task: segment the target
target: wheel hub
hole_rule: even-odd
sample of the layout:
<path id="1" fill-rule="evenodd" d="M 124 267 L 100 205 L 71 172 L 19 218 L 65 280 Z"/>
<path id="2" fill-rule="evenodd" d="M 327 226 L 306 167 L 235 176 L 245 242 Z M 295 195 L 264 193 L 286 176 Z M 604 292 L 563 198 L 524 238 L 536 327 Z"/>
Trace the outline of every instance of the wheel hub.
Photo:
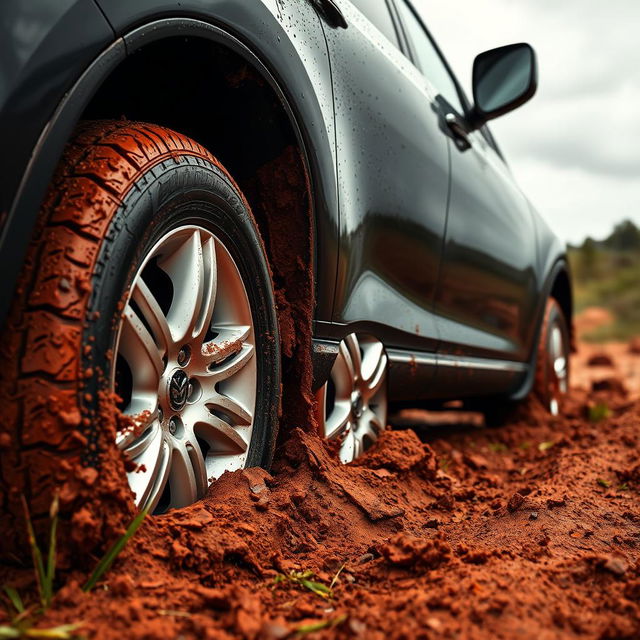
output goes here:
<path id="1" fill-rule="evenodd" d="M 169 398 L 169 403 L 173 411 L 181 411 L 187 402 L 189 387 L 189 379 L 184 370 L 179 369 L 174 372 L 169 381 L 169 390 L 168 394 Z"/>

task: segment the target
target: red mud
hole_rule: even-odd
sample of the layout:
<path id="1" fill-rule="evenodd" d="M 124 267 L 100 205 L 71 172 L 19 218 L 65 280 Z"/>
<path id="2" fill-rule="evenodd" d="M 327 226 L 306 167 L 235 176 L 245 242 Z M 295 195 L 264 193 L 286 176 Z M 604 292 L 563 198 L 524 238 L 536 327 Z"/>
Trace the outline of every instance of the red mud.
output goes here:
<path id="1" fill-rule="evenodd" d="M 561 418 L 550 418 L 534 403 L 519 411 L 512 424 L 496 429 L 449 424 L 434 430 L 433 417 L 410 412 L 416 430 L 386 432 L 376 447 L 354 465 L 340 466 L 315 437 L 296 430 L 281 451 L 272 474 L 254 469 L 225 474 L 212 486 L 207 499 L 185 510 L 147 520 L 100 586 L 88 597 L 78 589 L 87 573 L 76 569 L 61 575 L 62 586 L 41 626 L 81 621 L 87 638 L 292 638 L 303 625 L 322 622 L 330 626 L 311 635 L 320 638 L 628 638 L 640 638 L 640 530 L 638 428 L 640 406 L 611 391 L 594 393 L 574 389 Z M 321 597 L 292 580 L 274 581 L 275 576 L 312 570 L 315 581 L 329 585 L 342 566 L 330 599 Z M 33 574 L 28 568 L 4 570 L 0 582 L 33 592 Z M 588 421 L 587 403 L 606 401 L 613 414 L 597 424 Z"/>

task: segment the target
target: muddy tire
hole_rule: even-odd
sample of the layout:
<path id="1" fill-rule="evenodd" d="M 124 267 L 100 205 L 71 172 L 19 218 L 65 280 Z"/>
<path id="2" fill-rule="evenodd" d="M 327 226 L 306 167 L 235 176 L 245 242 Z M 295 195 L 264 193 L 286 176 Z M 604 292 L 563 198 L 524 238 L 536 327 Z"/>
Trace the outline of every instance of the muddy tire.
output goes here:
<path id="1" fill-rule="evenodd" d="M 115 444 L 118 432 L 144 421 L 145 417 L 127 420 L 120 415 L 123 403 L 112 394 L 118 359 L 117 344 L 135 277 L 149 252 L 177 229 L 198 229 L 216 239 L 228 253 L 243 281 L 255 332 L 252 346 L 256 354 L 255 417 L 244 460 L 246 465 L 269 465 L 276 436 L 280 382 L 278 329 L 270 275 L 262 242 L 245 198 L 222 165 L 196 142 L 162 127 L 141 123 L 101 121 L 82 124 L 67 148 L 44 203 L 0 346 L 6 365 L 0 373 L 0 395 L 3 407 L 0 431 L 0 536 L 15 541 L 15 530 L 23 531 L 23 496 L 36 522 L 45 522 L 54 492 L 59 492 L 69 537 L 77 548 L 91 550 L 116 533 L 136 509 L 125 475 L 133 470 Z"/>
<path id="2" fill-rule="evenodd" d="M 555 299 L 551 298 L 547 302 L 539 341 L 534 388 L 534 393 L 552 415 L 557 415 L 561 410 L 563 399 L 568 390 L 569 383 L 570 357 L 570 336 L 566 318 L 561 308 Z"/>

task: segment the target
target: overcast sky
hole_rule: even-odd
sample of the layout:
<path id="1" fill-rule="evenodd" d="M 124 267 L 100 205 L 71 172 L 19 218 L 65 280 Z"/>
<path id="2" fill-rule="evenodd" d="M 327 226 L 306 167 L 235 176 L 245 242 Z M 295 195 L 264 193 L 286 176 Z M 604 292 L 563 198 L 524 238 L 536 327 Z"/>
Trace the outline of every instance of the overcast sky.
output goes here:
<path id="1" fill-rule="evenodd" d="M 629 217 L 640 225 L 640 27 L 640 0 L 467 0 L 453 4 L 448 0 L 414 0 L 469 96 L 472 63 L 476 53 L 504 44 L 527 40 L 537 50 L 539 65 L 539 86 L 536 96 L 521 108 L 494 121 L 490 125 L 521 187 L 556 232 L 565 240 L 576 243 L 588 235 L 598 238 L 606 237 L 616 222 Z"/>

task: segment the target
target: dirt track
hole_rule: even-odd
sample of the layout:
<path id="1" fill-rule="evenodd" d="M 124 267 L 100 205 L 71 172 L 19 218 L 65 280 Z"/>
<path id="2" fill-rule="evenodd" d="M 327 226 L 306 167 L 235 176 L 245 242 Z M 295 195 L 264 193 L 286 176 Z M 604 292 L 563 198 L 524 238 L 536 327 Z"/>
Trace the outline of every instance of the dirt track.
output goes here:
<path id="1" fill-rule="evenodd" d="M 181 512 L 147 520 L 101 586 L 89 598 L 78 589 L 88 572 L 73 569 L 41 626 L 83 621 L 82 633 L 91 638 L 295 638 L 310 625 L 328 625 L 310 637 L 327 638 L 640 638 L 640 501 L 640 458 L 638 448 L 640 406 L 618 390 L 574 389 L 562 418 L 548 418 L 535 404 L 522 409 L 507 426 L 495 430 L 477 427 L 477 420 L 437 427 L 433 415 L 411 412 L 402 417 L 415 428 L 390 432 L 355 466 L 341 467 L 318 441 L 298 430 L 285 446 L 272 476 L 256 469 L 225 475 L 212 486 L 207 500 Z M 313 571 L 315 580 L 328 586 L 337 574 L 331 598 L 321 597 L 296 581 L 292 572 Z M 611 366 L 588 367 L 583 356 L 575 359 L 580 384 L 611 375 Z M 5 571 L 0 583 L 16 585 L 24 593 L 33 588 L 33 574 L 28 569 Z M 605 402 L 611 416 L 598 420 L 602 408 L 588 409 Z M 640 356 L 630 356 L 626 366 L 640 363 Z"/>

